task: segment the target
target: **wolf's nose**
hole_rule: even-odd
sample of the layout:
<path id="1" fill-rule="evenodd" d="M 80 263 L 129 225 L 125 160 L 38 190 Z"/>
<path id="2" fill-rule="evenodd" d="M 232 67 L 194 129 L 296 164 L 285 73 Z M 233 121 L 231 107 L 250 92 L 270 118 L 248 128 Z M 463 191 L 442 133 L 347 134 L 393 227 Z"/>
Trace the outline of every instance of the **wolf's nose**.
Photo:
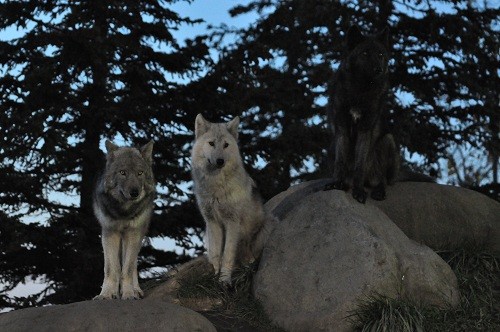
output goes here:
<path id="1" fill-rule="evenodd" d="M 130 194 L 131 198 L 137 198 L 139 195 L 139 191 L 136 189 L 132 190 L 131 189 Z"/>
<path id="2" fill-rule="evenodd" d="M 217 159 L 216 162 L 218 167 L 220 167 L 224 166 L 224 159 Z"/>

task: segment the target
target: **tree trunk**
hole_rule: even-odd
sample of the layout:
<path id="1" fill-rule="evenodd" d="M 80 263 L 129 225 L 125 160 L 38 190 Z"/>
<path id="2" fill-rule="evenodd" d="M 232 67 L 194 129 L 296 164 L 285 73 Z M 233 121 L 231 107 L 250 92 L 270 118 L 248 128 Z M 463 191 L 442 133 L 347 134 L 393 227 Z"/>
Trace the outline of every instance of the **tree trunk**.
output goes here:
<path id="1" fill-rule="evenodd" d="M 95 2 L 94 7 L 96 15 L 93 31 L 93 41 L 95 56 L 92 60 L 91 70 L 92 72 L 92 83 L 88 107 L 84 111 L 82 115 L 82 125 L 85 132 L 85 139 L 82 145 L 82 174 L 80 196 L 80 211 L 87 225 L 98 227 L 94 219 L 92 208 L 92 200 L 93 192 L 98 173 L 101 167 L 102 153 L 99 148 L 100 139 L 105 127 L 105 115 L 107 111 L 106 90 L 106 82 L 108 74 L 107 55 L 105 42 L 108 29 L 106 21 L 102 19 L 101 13 L 105 10 L 100 2 Z"/>

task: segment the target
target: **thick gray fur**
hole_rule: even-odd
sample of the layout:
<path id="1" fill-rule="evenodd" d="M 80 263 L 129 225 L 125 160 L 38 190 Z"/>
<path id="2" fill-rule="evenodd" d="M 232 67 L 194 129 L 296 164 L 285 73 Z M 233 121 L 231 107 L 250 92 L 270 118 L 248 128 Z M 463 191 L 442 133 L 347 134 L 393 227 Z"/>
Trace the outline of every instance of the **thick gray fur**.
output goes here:
<path id="1" fill-rule="evenodd" d="M 238 116 L 228 123 L 213 123 L 206 121 L 200 113 L 195 120 L 195 141 L 192 152 L 192 173 L 194 184 L 194 190 L 198 205 L 206 224 L 205 246 L 207 246 L 209 262 L 214 266 L 216 273 L 220 273 L 220 280 L 225 283 L 231 283 L 232 272 L 236 266 L 253 262 L 260 255 L 267 233 L 264 226 L 268 216 L 264 210 L 262 201 L 254 182 L 244 169 L 237 141 L 239 120 Z"/>
<path id="2" fill-rule="evenodd" d="M 102 242 L 104 254 L 104 279 L 101 292 L 95 299 L 109 299 L 121 297 L 123 299 L 138 299 L 144 295 L 138 283 L 137 258 L 151 219 L 156 193 L 152 165 L 152 157 L 153 141 L 148 143 L 139 149 L 128 147 L 119 147 L 106 140 L 107 157 L 105 169 L 99 178 L 94 192 L 93 203 L 94 213 L 102 228 Z"/>

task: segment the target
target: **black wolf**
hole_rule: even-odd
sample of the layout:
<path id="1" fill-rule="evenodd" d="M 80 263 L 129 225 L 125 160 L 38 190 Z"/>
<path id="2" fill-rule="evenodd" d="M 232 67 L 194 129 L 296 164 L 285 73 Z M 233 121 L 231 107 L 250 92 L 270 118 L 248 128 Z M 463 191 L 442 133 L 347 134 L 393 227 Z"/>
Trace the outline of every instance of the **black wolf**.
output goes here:
<path id="1" fill-rule="evenodd" d="M 153 210 L 154 200 L 156 194 L 152 166 L 152 157 L 153 141 L 148 143 L 139 149 L 128 147 L 119 147 L 106 140 L 107 157 L 105 169 L 97 183 L 93 199 L 93 206 L 94 212 L 102 228 L 102 242 L 104 254 L 104 279 L 101 292 L 95 299 L 107 299 L 118 298 L 120 293 L 122 299 L 139 299 L 143 294 L 138 282 L 137 265 L 137 259 L 143 239 L 148 229 Z"/>
<path id="2" fill-rule="evenodd" d="M 352 179 L 352 194 L 355 199 L 364 204 L 368 195 L 364 189 L 365 184 L 372 187 L 371 198 L 382 201 L 386 196 L 386 185 L 394 182 L 399 170 L 399 155 L 392 135 L 388 132 L 386 116 L 385 102 L 388 89 L 389 34 L 387 28 L 377 35 L 369 36 L 363 36 L 355 25 L 349 29 L 347 33 L 343 59 L 331 82 L 327 113 L 329 122 L 334 134 L 334 138 L 330 151 L 330 158 L 333 162 L 333 183 L 326 186 L 324 190 L 335 189 L 347 190 Z"/>

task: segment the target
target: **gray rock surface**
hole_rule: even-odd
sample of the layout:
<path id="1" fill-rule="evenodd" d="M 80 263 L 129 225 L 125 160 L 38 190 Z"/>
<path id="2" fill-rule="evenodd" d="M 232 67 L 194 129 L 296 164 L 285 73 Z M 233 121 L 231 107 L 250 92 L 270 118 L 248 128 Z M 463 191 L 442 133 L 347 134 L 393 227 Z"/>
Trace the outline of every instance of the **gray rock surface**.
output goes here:
<path id="1" fill-rule="evenodd" d="M 434 249 L 453 249 L 468 242 L 484 244 L 489 249 L 500 255 L 500 203 L 480 193 L 465 188 L 427 183 L 402 182 L 389 187 L 387 200 L 370 202 L 382 210 L 403 230 L 407 236 L 414 240 L 425 244 Z"/>
<path id="2" fill-rule="evenodd" d="M 367 204 L 376 206 L 386 213 L 389 217 L 409 238 L 435 249 L 453 249 L 467 242 L 480 243 L 484 244 L 486 248 L 500 256 L 500 203 L 480 193 L 468 189 L 431 183 L 401 182 L 388 187 L 386 201 L 376 201 L 369 198 Z M 266 203 L 266 207 L 274 213 L 280 219 L 284 218 L 305 197 L 316 191 L 321 191 L 324 185 L 332 180 L 326 179 L 321 179 L 296 185 L 279 194 Z"/>
<path id="3" fill-rule="evenodd" d="M 215 327 L 203 316 L 189 309 L 163 301 L 155 300 L 105 300 L 101 301 L 88 301 L 69 304 L 19 310 L 0 315 L 0 331 L 14 332 L 19 331 L 45 331 L 49 332 L 64 331 L 168 331 L 174 332 L 195 331 L 216 331 Z"/>
<path id="4" fill-rule="evenodd" d="M 254 294 L 261 301 L 270 318 L 281 327 L 290 331 L 351 331 L 347 316 L 365 296 L 376 293 L 392 297 L 402 296 L 414 302 L 444 307 L 458 305 L 459 298 L 456 277 L 448 265 L 430 249 L 411 240 L 379 209 L 371 205 L 363 205 L 353 200 L 350 194 L 334 190 L 325 192 L 321 191 L 298 197 L 302 187 L 286 197 L 276 197 L 266 204 L 270 210 L 279 211 L 280 218 L 264 250 L 259 269 L 254 280 Z M 289 209 L 275 210 L 287 205 Z M 320 182 L 314 181 L 313 185 L 318 186 Z M 285 201 L 291 198 L 293 204 Z"/>

